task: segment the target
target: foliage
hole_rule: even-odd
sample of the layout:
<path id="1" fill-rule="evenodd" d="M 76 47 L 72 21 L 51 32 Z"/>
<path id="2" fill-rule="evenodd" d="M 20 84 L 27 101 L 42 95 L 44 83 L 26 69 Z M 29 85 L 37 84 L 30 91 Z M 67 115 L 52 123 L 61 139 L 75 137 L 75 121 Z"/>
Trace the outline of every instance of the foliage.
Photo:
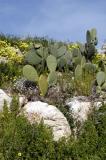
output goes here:
<path id="1" fill-rule="evenodd" d="M 17 49 L 13 47 L 9 44 L 6 43 L 8 42 L 2 41 L 0 39 L 0 57 L 6 57 L 8 60 L 13 61 L 17 63 L 21 63 L 23 59 L 23 56 L 18 54 L 17 53 Z"/>
<path id="2" fill-rule="evenodd" d="M 83 95 L 88 96 L 92 94 L 92 89 L 93 83 L 95 79 L 96 70 L 97 70 L 95 65 L 89 62 L 90 63 L 86 63 L 86 61 L 84 57 L 84 55 L 81 60 L 80 64 L 77 65 L 75 69 L 75 73 L 73 74 L 75 74 L 74 85 L 75 93 L 78 95 Z"/>
<path id="3" fill-rule="evenodd" d="M 13 62 L 10 62 L 6 63 L 0 63 L 0 86 L 2 86 L 6 87 L 5 84 L 7 84 L 8 86 L 9 82 L 11 83 L 16 80 L 16 79 L 22 75 L 22 66 Z"/>
<path id="4" fill-rule="evenodd" d="M 44 126 L 43 121 L 39 124 L 30 124 L 26 118 L 22 115 L 19 115 L 20 107 L 19 108 L 18 98 L 14 97 L 11 104 L 10 109 L 11 110 L 9 110 L 5 101 L 4 105 L 3 110 L 0 114 L 0 159 L 3 160 L 17 160 L 21 159 L 34 160 L 36 159 L 41 160 L 52 160 L 50 159 L 57 160 L 71 160 L 69 159 L 76 160 L 105 160 L 106 158 L 106 106 L 103 105 L 98 111 L 94 110 L 94 111 L 90 116 L 89 114 L 89 118 L 85 123 L 81 130 L 79 135 L 78 135 L 77 139 L 72 136 L 68 139 L 67 140 L 63 138 L 59 140 L 61 141 L 55 142 L 53 140 L 53 136 L 51 131 L 48 127 Z"/>
<path id="5" fill-rule="evenodd" d="M 93 29 L 87 31 L 86 34 L 86 42 L 87 43 L 83 44 L 79 42 L 76 42 L 78 43 L 68 45 L 69 51 L 70 49 L 72 53 L 73 51 L 73 57 L 77 57 L 77 61 L 79 61 L 79 58 L 78 57 L 82 55 L 86 57 L 86 59 L 91 61 L 95 55 L 97 51 L 95 47 L 96 46 L 98 42 L 97 37 L 96 29 L 93 28 Z"/>
<path id="6" fill-rule="evenodd" d="M 100 61 L 103 61 L 106 65 L 106 54 L 103 54 L 97 53 L 94 57 L 92 61 L 92 63 L 98 64 L 99 66 Z"/>
<path id="7" fill-rule="evenodd" d="M 81 74 L 80 77 L 77 79 L 75 79 L 74 84 L 74 90 L 76 95 L 80 95 L 89 96 L 92 94 L 92 89 L 93 83 L 95 79 L 95 74 L 91 74 L 87 72 L 82 72 L 82 76 Z"/>
<path id="8" fill-rule="evenodd" d="M 18 107 L 16 98 L 15 97 L 10 107 L 11 109 L 11 111 L 9 111 L 5 103 L 4 108 L 4 109 L 2 113 L 0 113 L 0 155 L 2 158 L 3 159 L 7 160 L 30 159 L 50 159 L 48 158 L 52 159 L 54 157 L 53 152 L 54 152 L 53 143 L 52 137 L 51 130 L 44 126 L 42 123 L 38 125 L 39 124 L 34 124 L 32 125 L 28 122 L 24 116 L 22 116 L 18 115 L 19 108 Z"/>
<path id="9" fill-rule="evenodd" d="M 21 51 L 23 52 L 28 51 L 29 47 L 29 44 L 21 40 L 20 40 L 17 46 L 18 46 Z"/>

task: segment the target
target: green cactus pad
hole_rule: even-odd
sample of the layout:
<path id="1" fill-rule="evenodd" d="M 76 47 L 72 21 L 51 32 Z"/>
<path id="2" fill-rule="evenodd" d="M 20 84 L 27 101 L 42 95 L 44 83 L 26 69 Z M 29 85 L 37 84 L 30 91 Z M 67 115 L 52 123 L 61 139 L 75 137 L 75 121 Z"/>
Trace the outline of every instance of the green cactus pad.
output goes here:
<path id="1" fill-rule="evenodd" d="M 83 65 L 83 69 L 87 72 L 91 73 L 95 73 L 97 69 L 96 65 L 89 62 L 90 63 L 86 63 Z"/>
<path id="2" fill-rule="evenodd" d="M 91 30 L 91 35 L 92 39 L 96 39 L 95 38 L 97 34 L 97 32 L 95 28 L 94 28 L 92 29 Z"/>
<path id="3" fill-rule="evenodd" d="M 49 46 L 49 50 L 50 54 L 56 57 L 57 57 L 57 51 L 59 47 L 58 43 L 53 43 L 55 44 L 50 44 Z"/>
<path id="4" fill-rule="evenodd" d="M 76 69 L 75 70 L 75 79 L 77 80 L 82 78 L 82 69 L 80 65 L 77 65 Z"/>
<path id="5" fill-rule="evenodd" d="M 89 30 L 86 32 L 86 40 L 89 45 L 91 42 L 91 34 Z"/>
<path id="6" fill-rule="evenodd" d="M 45 96 L 47 92 L 48 88 L 47 76 L 46 78 L 46 76 L 42 74 L 43 75 L 40 75 L 38 82 L 39 88 L 42 96 Z"/>
<path id="7" fill-rule="evenodd" d="M 57 56 L 55 57 L 60 58 L 65 55 L 66 51 L 66 47 L 65 46 L 61 46 L 57 51 Z"/>
<path id="8" fill-rule="evenodd" d="M 101 86 L 105 81 L 105 76 L 106 76 L 104 72 L 102 71 L 101 71 L 97 73 L 96 78 L 98 85 Z"/>
<path id="9" fill-rule="evenodd" d="M 79 64 L 81 64 L 81 59 L 83 58 L 79 57 L 74 57 L 72 60 L 73 63 L 77 66 Z"/>
<path id="10" fill-rule="evenodd" d="M 42 48 L 39 48 L 36 52 L 37 55 L 41 58 L 46 59 L 48 55 L 48 48 L 44 47 L 40 47 Z"/>
<path id="11" fill-rule="evenodd" d="M 48 81 L 49 86 L 51 86 L 55 84 L 56 84 L 57 80 L 57 75 L 55 71 L 49 73 L 47 81 Z"/>
<path id="12" fill-rule="evenodd" d="M 37 55 L 35 49 L 34 48 L 32 49 L 27 53 L 25 57 L 25 61 L 32 65 L 36 65 L 40 63 L 42 59 Z"/>
<path id="13" fill-rule="evenodd" d="M 82 54 L 85 50 L 85 47 L 82 43 L 78 42 L 77 43 Z"/>
<path id="14" fill-rule="evenodd" d="M 81 53 L 79 49 L 78 48 L 74 48 L 72 51 L 72 55 L 73 59 L 75 57 L 80 57 L 81 55 Z"/>
<path id="15" fill-rule="evenodd" d="M 37 72 L 34 67 L 33 67 L 30 65 L 25 65 L 23 68 L 23 73 L 24 77 L 31 81 L 35 81 L 33 82 L 38 81 L 38 76 Z"/>
<path id="16" fill-rule="evenodd" d="M 65 67 L 66 65 L 66 61 L 65 57 L 62 57 L 57 60 L 59 69 L 61 69 Z"/>
<path id="17" fill-rule="evenodd" d="M 83 56 L 81 60 L 81 66 L 83 67 L 85 65 L 86 61 L 85 56 Z"/>
<path id="18" fill-rule="evenodd" d="M 106 82 L 102 85 L 101 89 L 102 87 L 102 90 L 105 90 L 106 92 Z"/>
<path id="19" fill-rule="evenodd" d="M 50 72 L 51 72 L 55 71 L 57 66 L 57 62 L 56 58 L 52 55 L 50 55 L 48 56 L 46 62 L 47 60 L 47 65 Z"/>

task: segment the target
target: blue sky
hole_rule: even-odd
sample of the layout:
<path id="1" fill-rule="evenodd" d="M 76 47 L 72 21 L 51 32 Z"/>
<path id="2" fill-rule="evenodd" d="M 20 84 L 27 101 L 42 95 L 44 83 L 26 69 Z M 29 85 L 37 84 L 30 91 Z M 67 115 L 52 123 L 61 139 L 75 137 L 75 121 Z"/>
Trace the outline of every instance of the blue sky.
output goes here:
<path id="1" fill-rule="evenodd" d="M 80 41 L 84 42 L 85 40 L 85 33 L 87 29 L 96 28 L 98 32 L 99 44 L 102 44 L 106 38 L 106 0 L 0 0 L 0 32 L 8 34 L 13 34 L 23 36 L 31 35 L 44 36 L 58 40 L 68 41 Z"/>

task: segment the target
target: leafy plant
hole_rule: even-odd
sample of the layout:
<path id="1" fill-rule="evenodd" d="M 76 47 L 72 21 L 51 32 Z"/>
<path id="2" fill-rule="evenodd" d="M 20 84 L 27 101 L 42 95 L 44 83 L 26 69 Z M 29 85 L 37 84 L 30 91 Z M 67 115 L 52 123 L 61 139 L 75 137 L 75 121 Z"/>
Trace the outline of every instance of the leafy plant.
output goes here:
<path id="1" fill-rule="evenodd" d="M 4 87 L 4 88 L 8 86 L 10 84 L 14 82 L 12 81 L 14 81 L 19 77 L 22 75 L 22 66 L 16 63 L 12 62 L 7 62 L 9 63 L 0 63 L 0 86 Z"/>
<path id="2" fill-rule="evenodd" d="M 105 115 L 106 110 L 106 106 L 104 105 L 98 110 L 99 111 L 95 110 L 90 114 L 88 119 L 84 124 L 77 138 L 75 138 L 72 136 L 68 139 L 67 140 L 63 138 L 56 142 L 53 141 L 53 136 L 51 130 L 51 129 L 46 126 L 45 126 L 42 121 L 40 124 L 34 123 L 36 124 L 30 124 L 28 120 L 21 114 L 20 116 L 19 111 L 18 98 L 14 97 L 10 107 L 11 109 L 8 108 L 6 102 L 4 104 L 3 110 L 0 114 L 0 159 L 3 160 L 17 160 L 21 159 L 34 160 L 36 159 L 41 160 L 52 160 L 50 159 L 57 160 L 55 159 L 60 160 L 60 159 L 65 160 L 71 160 L 69 159 L 78 160 L 105 160 L 106 156 L 106 113 Z M 60 107 L 61 110 L 68 119 L 70 117 L 69 116 L 66 109 Z M 70 121 L 71 126 L 72 125 L 72 121 Z"/>

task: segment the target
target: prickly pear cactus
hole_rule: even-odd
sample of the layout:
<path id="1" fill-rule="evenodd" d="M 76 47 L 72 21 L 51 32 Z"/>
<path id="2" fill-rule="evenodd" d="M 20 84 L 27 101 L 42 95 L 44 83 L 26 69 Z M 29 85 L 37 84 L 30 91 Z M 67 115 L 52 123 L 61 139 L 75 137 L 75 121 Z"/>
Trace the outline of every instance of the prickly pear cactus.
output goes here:
<path id="1" fill-rule="evenodd" d="M 57 56 L 55 57 L 60 58 L 65 55 L 66 51 L 66 47 L 65 46 L 61 46 L 57 51 Z"/>
<path id="2" fill-rule="evenodd" d="M 55 71 L 57 66 L 57 62 L 56 58 L 52 55 L 50 55 L 48 56 L 46 62 L 47 60 L 47 65 L 50 72 L 51 72 Z"/>
<path id="3" fill-rule="evenodd" d="M 36 51 L 33 47 L 25 56 L 25 61 L 32 65 L 36 65 L 40 63 L 42 59 L 41 60 L 41 56 L 40 58 L 36 53 Z"/>
<path id="4" fill-rule="evenodd" d="M 86 35 L 86 40 L 89 45 L 91 42 L 91 34 L 89 30 L 87 30 Z"/>
<path id="5" fill-rule="evenodd" d="M 77 67 L 75 69 L 75 79 L 77 80 L 82 78 L 82 69 L 81 65 L 77 65 Z"/>
<path id="6" fill-rule="evenodd" d="M 66 50 L 66 46 L 61 46 L 57 43 L 53 43 L 55 44 L 49 45 L 49 50 L 50 54 L 56 57 L 56 58 L 60 58 L 65 55 L 67 48 Z"/>
<path id="7" fill-rule="evenodd" d="M 33 67 L 30 65 L 25 65 L 23 68 L 23 73 L 24 77 L 31 81 L 35 81 L 33 82 L 38 81 L 38 76 L 37 72 L 34 67 Z"/>
<path id="8" fill-rule="evenodd" d="M 73 59 L 75 57 L 80 57 L 81 55 L 81 53 L 79 49 L 78 48 L 74 48 L 72 51 L 72 55 Z"/>
<path id="9" fill-rule="evenodd" d="M 46 59 L 48 55 L 48 48 L 44 47 L 42 47 L 36 50 L 36 54 L 42 59 Z"/>
<path id="10" fill-rule="evenodd" d="M 80 66 L 81 62 L 81 59 L 83 58 L 79 57 L 75 57 L 72 59 L 73 65 L 74 63 L 77 67 L 78 63 Z"/>
<path id="11" fill-rule="evenodd" d="M 102 85 L 101 89 L 106 91 L 106 82 Z"/>
<path id="12" fill-rule="evenodd" d="M 47 81 L 48 81 L 49 86 L 51 86 L 55 84 L 56 84 L 57 80 L 57 73 L 54 71 L 49 73 Z"/>
<path id="13" fill-rule="evenodd" d="M 95 73 L 97 69 L 96 65 L 89 62 L 90 63 L 85 63 L 83 66 L 84 71 L 89 73 L 94 74 Z"/>
<path id="14" fill-rule="evenodd" d="M 79 47 L 80 52 L 83 54 L 85 50 L 85 48 L 84 44 L 83 44 L 79 42 L 77 42 L 77 43 Z"/>
<path id="15" fill-rule="evenodd" d="M 104 72 L 102 71 L 101 71 L 97 73 L 96 78 L 98 85 L 101 86 L 105 81 L 106 76 Z"/>
<path id="16" fill-rule="evenodd" d="M 45 96 L 47 92 L 48 88 L 48 84 L 46 75 L 42 75 L 44 74 L 40 75 L 38 82 L 39 88 L 42 96 Z"/>
<path id="17" fill-rule="evenodd" d="M 92 43 L 95 45 L 97 45 L 98 41 L 97 36 L 97 32 L 95 28 L 93 28 L 92 30 L 91 28 L 91 33 Z"/>
<path id="18" fill-rule="evenodd" d="M 87 59 L 92 60 L 92 59 L 94 56 L 96 52 L 96 50 L 95 46 L 96 46 L 98 42 L 96 29 L 93 28 L 93 29 L 87 31 L 86 33 L 86 37 L 85 50 L 84 55 L 85 55 Z"/>
<path id="19" fill-rule="evenodd" d="M 85 65 L 86 61 L 85 56 L 83 56 L 81 60 L 81 66 L 83 67 Z"/>

